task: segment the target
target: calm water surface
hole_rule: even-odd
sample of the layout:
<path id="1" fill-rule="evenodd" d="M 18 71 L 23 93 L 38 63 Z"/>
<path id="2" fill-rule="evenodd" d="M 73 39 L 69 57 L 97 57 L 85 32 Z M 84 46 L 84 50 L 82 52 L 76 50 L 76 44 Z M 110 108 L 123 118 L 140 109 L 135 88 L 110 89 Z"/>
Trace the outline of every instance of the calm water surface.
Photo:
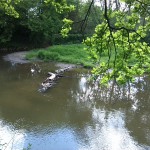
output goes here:
<path id="1" fill-rule="evenodd" d="M 56 85 L 45 93 L 41 93 L 38 91 L 40 84 L 46 77 L 48 71 L 54 72 L 55 70 L 60 68 L 60 65 L 51 63 L 39 63 L 15 64 L 4 61 L 0 56 L 0 149 L 5 150 L 21 150 L 31 144 L 31 150 L 150 150 L 150 78 L 146 76 L 143 78 L 137 78 L 135 83 L 121 88 L 117 88 L 112 84 L 109 89 L 99 87 L 97 83 L 89 83 L 87 79 L 89 75 L 88 70 L 80 69 L 75 69 L 65 73 L 65 77 L 58 80 Z M 31 69 L 35 70 L 33 74 Z"/>

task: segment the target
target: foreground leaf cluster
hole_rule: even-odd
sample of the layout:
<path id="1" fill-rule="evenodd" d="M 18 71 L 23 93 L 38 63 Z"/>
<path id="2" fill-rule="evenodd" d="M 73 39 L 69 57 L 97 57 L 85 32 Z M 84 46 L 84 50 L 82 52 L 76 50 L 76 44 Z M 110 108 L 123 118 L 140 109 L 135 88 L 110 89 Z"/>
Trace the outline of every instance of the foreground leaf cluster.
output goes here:
<path id="1" fill-rule="evenodd" d="M 121 6 L 126 5 L 129 9 L 122 10 L 124 8 L 111 10 L 107 8 L 108 6 L 107 0 L 105 0 L 104 11 L 104 15 L 103 22 L 95 27 L 95 32 L 92 37 L 86 39 L 84 42 L 88 47 L 87 50 L 89 51 L 91 58 L 98 64 L 93 68 L 93 73 L 97 78 L 100 74 L 102 78 L 100 82 L 104 84 L 108 83 L 111 79 L 121 84 L 125 83 L 128 81 L 133 81 L 135 76 L 140 76 L 144 74 L 144 72 L 149 72 L 150 66 L 150 48 L 148 44 L 144 40 L 144 39 L 149 31 L 150 25 L 150 19 L 148 11 L 149 11 L 149 1 L 144 1 L 146 2 L 142 4 L 143 8 L 138 1 L 131 0 L 133 1 L 124 1 Z M 107 60 L 103 61 L 101 58 L 105 53 L 107 56 Z"/>

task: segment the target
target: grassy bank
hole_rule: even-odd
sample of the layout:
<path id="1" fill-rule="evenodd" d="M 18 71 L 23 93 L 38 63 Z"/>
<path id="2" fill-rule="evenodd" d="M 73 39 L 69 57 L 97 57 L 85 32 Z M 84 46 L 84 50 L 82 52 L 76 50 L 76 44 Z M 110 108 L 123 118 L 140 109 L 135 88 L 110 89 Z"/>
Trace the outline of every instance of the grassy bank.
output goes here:
<path id="1" fill-rule="evenodd" d="M 89 59 L 89 55 L 87 51 L 84 48 L 86 47 L 82 44 L 71 44 L 69 45 L 57 45 L 51 46 L 47 48 L 33 50 L 28 53 L 27 52 L 26 58 L 29 60 L 40 59 L 46 61 L 54 61 L 59 62 L 70 63 L 74 64 L 83 65 L 85 67 L 94 67 L 93 61 Z M 107 52 L 106 54 L 104 53 L 101 58 L 101 61 L 106 62 L 108 61 L 108 56 Z M 129 65 L 131 65 L 131 66 L 137 62 L 133 56 L 129 61 Z M 113 62 L 115 57 L 114 52 L 110 55 L 112 55 L 112 58 L 110 60 L 110 65 L 113 65 Z"/>
<path id="2" fill-rule="evenodd" d="M 39 59 L 46 61 L 53 61 L 69 63 L 83 65 L 85 67 L 93 67 L 93 63 L 92 62 L 89 58 L 89 56 L 86 50 L 84 50 L 84 45 L 80 44 L 72 44 L 70 45 L 59 45 L 51 46 L 45 49 L 39 49 L 30 51 L 26 56 L 26 58 L 30 60 L 38 58 Z"/>

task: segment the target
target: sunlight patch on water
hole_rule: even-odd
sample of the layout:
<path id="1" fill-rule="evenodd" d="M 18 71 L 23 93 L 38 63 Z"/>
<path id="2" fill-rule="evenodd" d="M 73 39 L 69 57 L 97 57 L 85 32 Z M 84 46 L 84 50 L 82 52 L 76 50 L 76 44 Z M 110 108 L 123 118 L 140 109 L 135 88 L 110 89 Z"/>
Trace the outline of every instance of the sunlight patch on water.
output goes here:
<path id="1" fill-rule="evenodd" d="M 139 91 L 144 89 L 144 84 L 142 76 L 138 79 L 136 79 L 135 83 L 131 83 L 127 85 L 118 87 L 117 85 L 112 85 L 114 84 L 109 85 L 109 87 L 105 88 L 100 87 L 97 83 L 90 84 L 87 82 L 87 78 L 81 78 L 79 81 L 79 85 L 80 89 L 75 92 L 72 92 L 73 96 L 80 107 L 83 106 L 92 109 L 92 118 L 94 123 L 95 121 L 94 125 L 85 126 L 85 130 L 87 145 L 80 145 L 80 150 L 141 150 L 150 149 L 150 147 L 145 145 L 139 144 L 132 136 L 129 129 L 126 126 L 127 121 L 126 118 L 126 113 L 123 108 L 127 106 L 128 106 L 129 110 L 134 111 L 132 112 L 139 110 L 140 105 L 140 101 L 137 96 L 139 92 Z M 110 104 L 118 104 L 116 103 L 120 102 L 118 106 L 119 106 L 118 110 L 112 109 L 112 105 Z M 125 102 L 128 103 L 126 102 L 130 101 L 129 105 L 125 106 Z M 137 84 L 141 84 L 142 81 L 142 84 L 140 88 L 137 87 Z M 96 107 L 97 103 L 102 105 L 97 108 Z M 111 110 L 108 110 L 110 106 Z M 101 101 L 103 103 L 98 103 Z"/>
<path id="2" fill-rule="evenodd" d="M 45 134 L 35 134 L 34 132 L 26 133 L 27 138 L 26 136 L 25 146 L 27 147 L 28 145 L 28 143 L 32 143 L 31 148 L 34 150 L 66 150 L 78 150 L 78 146 L 76 138 L 74 134 L 74 132 L 71 128 L 63 127 L 65 128 L 61 127 L 63 128 L 57 128 L 55 129 L 51 132 L 49 133 L 47 130 Z"/>
<path id="3" fill-rule="evenodd" d="M 85 94 L 86 90 L 86 81 L 87 81 L 85 77 L 81 77 L 79 84 L 80 88 L 80 90 L 84 92 Z"/>
<path id="4" fill-rule="evenodd" d="M 11 129 L 10 126 L 5 126 L 1 120 L 0 122 L 0 149 L 3 150 L 19 150 L 23 149 L 23 148 L 25 137 L 24 131 L 18 131 L 20 132 Z"/>
<path id="5" fill-rule="evenodd" d="M 88 142 L 87 146 L 79 148 L 81 149 L 79 150 L 143 150 L 145 149 L 140 146 L 139 146 L 137 142 L 131 137 L 129 131 L 126 129 L 125 124 L 125 118 L 124 114 L 119 111 L 109 112 L 104 111 L 99 109 L 94 108 L 93 111 L 93 119 L 96 123 L 94 127 L 92 126 L 88 126 L 86 129 L 86 133 L 88 140 Z"/>

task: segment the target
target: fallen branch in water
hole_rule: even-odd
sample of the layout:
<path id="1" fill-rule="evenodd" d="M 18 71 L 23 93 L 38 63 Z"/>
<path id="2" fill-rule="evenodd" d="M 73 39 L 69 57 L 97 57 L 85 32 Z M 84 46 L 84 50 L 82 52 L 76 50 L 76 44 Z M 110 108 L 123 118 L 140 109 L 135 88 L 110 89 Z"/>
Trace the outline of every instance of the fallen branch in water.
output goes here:
<path id="1" fill-rule="evenodd" d="M 49 72 L 48 73 L 48 77 L 42 82 L 40 87 L 39 90 L 41 92 L 45 92 L 46 91 L 54 85 L 56 84 L 55 81 L 59 78 L 64 76 L 62 74 L 65 72 L 70 70 L 74 68 L 75 67 L 67 67 L 65 68 L 56 70 L 55 73 Z"/>

